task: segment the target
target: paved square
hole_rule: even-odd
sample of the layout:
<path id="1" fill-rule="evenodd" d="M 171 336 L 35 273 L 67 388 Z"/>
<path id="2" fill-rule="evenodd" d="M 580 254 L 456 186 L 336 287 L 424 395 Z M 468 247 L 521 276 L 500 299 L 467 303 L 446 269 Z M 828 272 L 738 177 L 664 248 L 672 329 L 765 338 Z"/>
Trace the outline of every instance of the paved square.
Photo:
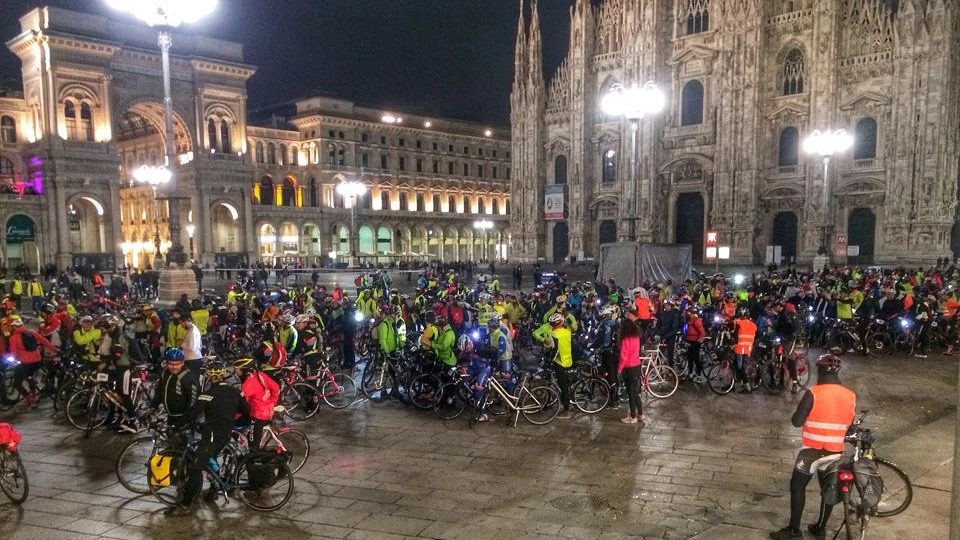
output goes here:
<path id="1" fill-rule="evenodd" d="M 232 499 L 225 507 L 202 504 L 193 517 L 166 518 L 152 496 L 134 498 L 115 480 L 113 460 L 129 438 L 100 432 L 87 439 L 46 408 L 33 411 L 16 409 L 1 414 L 25 435 L 21 449 L 30 478 L 30 499 L 21 507 L 0 503 L 0 529 L 5 540 L 92 538 L 205 538 L 494 539 L 561 538 L 590 539 L 641 538 L 759 539 L 785 523 L 788 511 L 788 479 L 800 435 L 788 422 L 799 396 L 737 395 L 719 396 L 683 387 L 672 399 L 645 402 L 646 426 L 621 425 L 622 409 L 535 426 L 523 422 L 513 429 L 500 420 L 469 428 L 464 418 L 448 422 L 394 403 L 358 403 L 344 411 L 322 410 L 315 418 L 296 426 L 311 435 L 312 456 L 297 477 L 294 497 L 286 507 L 272 514 L 256 514 Z M 870 539 L 947 537 L 957 386 L 957 359 L 944 357 L 929 360 L 847 357 L 842 379 L 857 391 L 859 408 L 872 409 L 867 424 L 878 432 L 878 454 L 901 465 L 914 481 L 913 505 L 901 516 L 871 521 Z M 808 522 L 815 516 L 815 481 L 808 492 Z"/>

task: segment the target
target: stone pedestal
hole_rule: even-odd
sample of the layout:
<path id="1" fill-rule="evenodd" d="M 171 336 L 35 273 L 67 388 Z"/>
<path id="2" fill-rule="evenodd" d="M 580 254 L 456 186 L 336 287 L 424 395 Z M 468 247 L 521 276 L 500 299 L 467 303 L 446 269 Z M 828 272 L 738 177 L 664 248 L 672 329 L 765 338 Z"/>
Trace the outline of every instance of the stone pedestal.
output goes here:
<path id="1" fill-rule="evenodd" d="M 186 293 L 189 298 L 193 298 L 197 289 L 197 284 L 195 274 L 190 268 L 184 267 L 172 267 L 161 270 L 159 280 L 158 300 L 160 304 L 169 305 L 175 304 L 182 294 Z"/>
<path id="2" fill-rule="evenodd" d="M 812 268 L 815 273 L 821 273 L 825 267 L 830 264 L 830 260 L 829 256 L 825 255 L 818 255 L 813 258 Z"/>

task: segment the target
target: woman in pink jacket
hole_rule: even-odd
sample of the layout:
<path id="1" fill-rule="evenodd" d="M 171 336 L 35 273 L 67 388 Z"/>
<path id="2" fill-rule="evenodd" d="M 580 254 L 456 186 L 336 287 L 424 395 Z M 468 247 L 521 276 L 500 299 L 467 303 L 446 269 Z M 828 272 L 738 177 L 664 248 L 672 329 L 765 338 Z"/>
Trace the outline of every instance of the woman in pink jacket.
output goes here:
<path id="1" fill-rule="evenodd" d="M 642 411 L 642 406 L 639 395 L 641 371 L 640 350 L 641 346 L 640 339 L 641 330 L 636 323 L 625 317 L 621 321 L 619 330 L 620 348 L 620 354 L 618 366 L 618 374 L 623 378 L 625 382 L 630 411 L 630 415 L 620 420 L 624 423 L 633 424 L 645 421 Z"/>

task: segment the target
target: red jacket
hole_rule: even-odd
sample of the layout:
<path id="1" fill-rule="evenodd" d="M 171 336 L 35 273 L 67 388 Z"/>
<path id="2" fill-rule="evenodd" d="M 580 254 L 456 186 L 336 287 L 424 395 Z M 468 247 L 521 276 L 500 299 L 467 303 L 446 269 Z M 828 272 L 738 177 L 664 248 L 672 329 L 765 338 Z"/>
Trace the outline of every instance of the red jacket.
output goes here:
<path id="1" fill-rule="evenodd" d="M 706 335 L 701 320 L 698 316 L 693 316 L 688 319 L 686 332 L 685 336 L 685 340 L 689 342 L 701 342 Z"/>
<path id="2" fill-rule="evenodd" d="M 12 335 L 8 338 L 9 352 L 18 360 L 24 364 L 31 364 L 40 362 L 41 358 L 41 352 L 40 347 L 44 347 L 53 352 L 57 352 L 57 348 L 45 338 L 35 331 L 26 329 L 21 326 L 16 329 Z M 29 351 L 25 350 L 23 344 L 22 335 L 25 331 L 30 332 L 34 335 L 38 344 L 37 350 Z"/>
<path id="3" fill-rule="evenodd" d="M 274 412 L 274 408 L 278 401 L 279 386 L 272 378 L 265 375 L 260 371 L 255 371 L 247 377 L 242 386 L 242 393 L 248 402 L 250 409 L 250 417 L 256 420 L 266 421 L 272 419 Z"/>

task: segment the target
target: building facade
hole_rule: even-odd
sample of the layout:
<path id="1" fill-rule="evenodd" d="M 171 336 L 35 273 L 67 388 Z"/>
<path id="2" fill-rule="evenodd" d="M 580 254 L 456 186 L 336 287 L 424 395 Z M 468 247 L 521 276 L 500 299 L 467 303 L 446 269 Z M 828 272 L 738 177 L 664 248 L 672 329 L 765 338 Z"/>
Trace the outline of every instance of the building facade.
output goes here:
<path id="1" fill-rule="evenodd" d="M 256 69 L 244 61 L 242 44 L 173 32 L 171 67 L 176 190 L 137 185 L 133 173 L 140 167 L 165 165 L 165 136 L 160 54 L 155 30 L 63 9 L 39 8 L 21 17 L 21 33 L 6 43 L 22 62 L 23 91 L 0 98 L 0 256 L 5 267 L 94 264 L 103 269 L 128 264 L 142 268 L 154 263 L 155 252 L 165 253 L 170 244 L 167 220 L 169 204 L 180 205 L 182 244 L 199 261 L 230 266 L 246 261 L 317 263 L 342 262 L 351 249 L 368 262 L 387 263 L 405 259 L 489 259 L 506 256 L 510 199 L 510 145 L 507 131 L 470 123 L 360 107 L 346 100 L 318 97 L 297 101 L 295 114 L 260 127 L 248 124 L 246 83 Z M 336 185 L 345 181 L 363 182 L 369 194 L 352 202 L 336 195 Z M 473 227 L 478 220 L 489 222 L 483 229 Z"/>
<path id="2" fill-rule="evenodd" d="M 812 131 L 843 128 L 855 137 L 853 148 L 832 158 L 827 174 L 826 215 L 831 249 L 844 240 L 859 250 L 858 262 L 896 263 L 931 262 L 952 253 L 958 181 L 958 45 L 960 22 L 957 3 L 945 0 L 798 0 L 773 2 L 757 0 L 626 0 L 576 0 L 570 11 L 570 48 L 564 61 L 548 81 L 542 74 L 542 45 L 537 0 L 520 12 L 511 107 L 515 208 L 511 215 L 513 257 L 527 260 L 596 257 L 601 243 L 626 240 L 631 215 L 637 216 L 636 228 L 639 241 L 692 244 L 695 261 L 703 258 L 705 232 L 718 231 L 720 245 L 731 246 L 731 263 L 760 264 L 776 246 L 785 261 L 811 262 L 819 247 L 824 169 L 822 159 L 803 152 L 803 139 Z M 667 97 L 664 111 L 639 121 L 634 176 L 630 171 L 631 122 L 602 112 L 600 102 L 615 84 L 629 86 L 653 80 Z M 630 186 L 638 188 L 636 212 L 627 205 Z M 562 203 L 562 214 L 544 207 Z"/>

